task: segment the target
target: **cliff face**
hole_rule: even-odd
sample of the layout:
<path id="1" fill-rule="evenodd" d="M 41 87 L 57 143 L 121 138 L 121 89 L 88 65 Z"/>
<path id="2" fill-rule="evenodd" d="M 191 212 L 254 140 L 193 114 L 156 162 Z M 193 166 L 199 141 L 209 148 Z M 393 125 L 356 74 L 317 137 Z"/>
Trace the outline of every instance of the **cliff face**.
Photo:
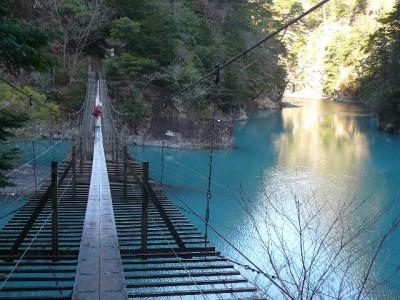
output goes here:
<path id="1" fill-rule="evenodd" d="M 141 127 L 133 139 L 134 143 L 140 145 L 161 146 L 163 141 L 167 147 L 184 148 L 208 148 L 213 144 L 215 148 L 227 148 L 233 145 L 234 130 L 232 122 L 219 120 L 214 121 L 195 121 L 185 117 L 173 116 L 158 116 L 151 119 L 147 125 Z"/>

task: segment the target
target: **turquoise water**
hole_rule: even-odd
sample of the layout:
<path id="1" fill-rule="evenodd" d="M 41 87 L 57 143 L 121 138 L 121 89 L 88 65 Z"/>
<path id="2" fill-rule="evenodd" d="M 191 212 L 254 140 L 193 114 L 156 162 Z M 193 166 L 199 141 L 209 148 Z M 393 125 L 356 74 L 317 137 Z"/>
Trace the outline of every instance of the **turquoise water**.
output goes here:
<path id="1" fill-rule="evenodd" d="M 312 275 L 317 277 L 335 255 L 342 233 L 345 238 L 367 221 L 371 222 L 340 255 L 341 259 L 347 258 L 348 262 L 340 264 L 326 276 L 323 286 L 318 288 L 317 296 L 324 299 L 334 295 L 343 275 L 346 274 L 345 290 L 349 293 L 342 298 L 355 298 L 355 290 L 363 280 L 363 273 L 367 268 L 383 234 L 387 232 L 400 211 L 399 199 L 400 181 L 400 137 L 378 131 L 376 119 L 363 109 L 354 106 L 336 103 L 315 101 L 296 102 L 299 107 L 251 114 L 249 120 L 235 124 L 235 145 L 230 149 L 214 152 L 212 195 L 210 205 L 210 224 L 221 236 L 209 229 L 209 239 L 224 256 L 245 265 L 252 265 L 238 250 L 265 272 L 274 275 L 267 253 L 267 248 L 271 249 L 280 274 L 291 291 L 296 290 L 301 272 L 301 253 L 304 248 L 306 265 L 313 257 L 313 248 L 326 234 L 327 238 L 315 258 L 316 262 L 311 269 Z M 165 192 L 178 206 L 186 209 L 185 213 L 204 234 L 205 228 L 203 220 L 191 213 L 191 209 L 203 218 L 205 216 L 209 150 L 165 149 L 163 180 Z M 374 298 L 400 299 L 400 276 L 395 272 L 400 263 L 400 233 L 396 230 L 386 238 L 373 266 L 365 290 L 374 290 Z M 16 174 L 16 179 L 24 188 L 11 197 L 0 193 L 3 215 L 22 205 L 28 194 L 24 192 L 34 187 L 32 172 L 32 141 L 21 141 L 11 144 L 20 148 L 22 156 L 17 165 L 28 164 Z M 70 141 L 62 142 L 43 154 L 54 143 L 50 140 L 37 140 L 35 146 L 37 155 L 42 155 L 36 161 L 38 171 L 43 178 L 48 174 L 51 159 L 61 160 L 70 147 Z M 157 180 L 161 180 L 161 148 L 132 146 L 131 150 L 137 160 L 150 160 L 150 175 Z M 279 300 L 277 289 L 270 286 L 271 282 L 262 275 L 237 267 L 268 293 Z M 295 230 L 297 211 L 301 211 L 301 218 L 304 230 L 303 247 L 299 247 L 299 236 Z M 334 230 L 327 233 L 331 223 L 335 223 Z M 289 274 L 288 258 L 294 275 Z M 351 209 L 343 210 L 348 204 Z"/>
<path id="2" fill-rule="evenodd" d="M 0 150 L 14 148 L 19 149 L 19 157 L 13 162 L 14 168 L 6 172 L 12 179 L 16 186 L 4 189 L 0 189 L 0 202 L 1 206 L 0 219 L 0 227 L 7 223 L 12 217 L 14 211 L 23 206 L 25 202 L 35 190 L 35 186 L 38 187 L 43 180 L 49 178 L 51 168 L 51 161 L 54 160 L 61 163 L 71 147 L 71 140 L 55 140 L 41 139 L 39 140 L 17 140 L 6 144 L 2 144 Z M 35 164 L 35 173 L 34 171 Z"/>
<path id="3" fill-rule="evenodd" d="M 355 287 L 360 287 L 379 242 L 400 212 L 399 200 L 400 182 L 400 137 L 381 132 L 377 128 L 377 119 L 361 108 L 345 104 L 317 101 L 301 101 L 296 103 L 299 107 L 273 111 L 253 113 L 248 121 L 236 123 L 234 148 L 224 150 L 216 150 L 214 154 L 212 194 L 210 210 L 210 224 L 239 250 L 269 274 L 274 274 L 265 248 L 272 249 L 282 276 L 287 280 L 290 289 L 294 289 L 301 269 L 301 250 L 298 234 L 290 222 L 297 223 L 297 213 L 300 209 L 304 227 L 303 246 L 307 263 L 316 245 L 328 231 L 329 225 L 335 223 L 334 230 L 329 233 L 322 249 L 315 257 L 318 262 L 312 270 L 317 277 L 319 270 L 326 266 L 335 253 L 341 236 L 356 232 L 358 236 L 352 240 L 352 246 L 343 250 L 340 255 L 348 258 L 348 263 L 339 264 L 325 280 L 330 282 L 319 289 L 323 299 L 333 294 L 342 277 L 346 273 L 348 294 L 344 296 L 353 299 Z M 205 216 L 209 150 L 165 149 L 163 181 L 167 195 L 179 206 L 184 207 L 183 202 L 201 216 Z M 374 290 L 374 298 L 400 298 L 400 277 L 396 272 L 400 262 L 400 236 L 397 229 L 383 241 L 383 245 L 374 263 L 364 291 Z M 157 180 L 161 179 L 161 148 L 135 147 L 131 149 L 137 160 L 148 160 L 150 164 L 150 174 Z M 210 241 L 228 258 L 246 264 L 251 264 L 230 245 L 210 229 Z M 205 227 L 204 222 L 194 215 L 186 212 L 191 221 L 204 233 Z M 258 283 L 273 294 L 273 288 L 267 288 L 267 282 L 260 278 Z M 290 257 L 294 274 L 290 274 L 285 254 Z M 335 224 L 339 214 L 347 204 L 351 206 Z M 255 273 L 244 270 L 251 278 L 256 279 Z M 305 220 L 310 221 L 306 229 Z"/>

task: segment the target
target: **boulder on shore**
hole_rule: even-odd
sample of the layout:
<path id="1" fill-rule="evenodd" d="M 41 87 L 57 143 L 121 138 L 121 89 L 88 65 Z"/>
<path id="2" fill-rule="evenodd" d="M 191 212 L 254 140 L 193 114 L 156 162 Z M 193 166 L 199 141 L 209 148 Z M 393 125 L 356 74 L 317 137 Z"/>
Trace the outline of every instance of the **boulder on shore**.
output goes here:
<path id="1" fill-rule="evenodd" d="M 274 101 L 272 100 L 268 97 L 260 97 L 256 99 L 251 103 L 251 107 L 256 110 L 262 110 L 277 109 L 281 108 L 281 103 L 278 101 Z"/>

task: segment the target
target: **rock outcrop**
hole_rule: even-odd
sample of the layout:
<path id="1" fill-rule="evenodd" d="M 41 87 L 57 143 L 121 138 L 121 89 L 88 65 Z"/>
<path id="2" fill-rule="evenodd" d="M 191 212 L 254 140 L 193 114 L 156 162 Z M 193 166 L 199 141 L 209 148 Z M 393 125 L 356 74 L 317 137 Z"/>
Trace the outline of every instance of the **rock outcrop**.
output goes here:
<path id="1" fill-rule="evenodd" d="M 164 140 L 166 147 L 183 148 L 209 148 L 213 142 L 214 148 L 230 148 L 233 144 L 234 133 L 233 124 L 231 121 L 218 120 L 213 124 L 212 120 L 208 121 L 195 121 L 184 117 L 174 116 L 173 117 L 169 116 L 168 117 L 158 116 L 151 119 L 147 125 L 140 128 L 135 136 L 131 137 L 132 141 L 138 145 L 157 146 L 161 146 Z"/>

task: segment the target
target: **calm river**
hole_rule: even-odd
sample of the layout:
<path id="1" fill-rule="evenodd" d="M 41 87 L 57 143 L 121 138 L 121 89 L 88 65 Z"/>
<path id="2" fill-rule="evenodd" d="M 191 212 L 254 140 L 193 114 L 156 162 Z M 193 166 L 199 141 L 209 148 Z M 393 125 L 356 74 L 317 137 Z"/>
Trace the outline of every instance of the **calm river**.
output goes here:
<path id="1" fill-rule="evenodd" d="M 226 150 L 217 150 L 214 155 L 212 195 L 210 209 L 210 224 L 233 245 L 224 241 L 210 229 L 210 240 L 228 258 L 244 264 L 250 264 L 232 245 L 263 269 L 272 274 L 271 266 L 268 261 L 267 249 L 274 253 L 277 266 L 290 288 L 294 288 L 300 273 L 301 250 L 298 234 L 295 230 L 299 209 L 304 230 L 303 247 L 310 254 L 317 253 L 315 265 L 310 272 L 317 276 L 335 253 L 341 237 L 351 233 L 359 235 L 341 253 L 346 261 L 329 270 L 330 275 L 324 279 L 332 284 L 321 288 L 321 298 L 328 298 L 336 292 L 343 274 L 348 278 L 347 292 L 360 285 L 381 239 L 400 212 L 399 200 L 400 182 L 400 137 L 378 131 L 376 118 L 361 108 L 346 104 L 318 101 L 298 101 L 296 108 L 253 113 L 248 121 L 237 123 L 234 148 Z M 165 149 L 163 178 L 166 193 L 178 206 L 184 206 L 183 202 L 201 216 L 205 216 L 209 150 Z M 365 290 L 372 290 L 377 298 L 400 298 L 400 276 L 396 273 L 400 260 L 400 233 L 396 230 L 385 239 L 366 283 Z M 133 149 L 136 159 L 150 161 L 150 171 L 154 179 L 160 180 L 161 168 L 161 148 L 137 147 Z M 187 212 L 187 216 L 204 232 L 204 222 L 194 215 Z M 343 298 L 355 298 L 356 294 L 349 292 Z M 315 246 L 324 244 L 320 252 L 315 252 Z M 292 265 L 293 274 L 289 275 L 288 260 Z M 313 259 L 305 255 L 306 264 Z M 249 276 L 255 277 L 254 272 L 249 272 Z M 351 208 L 344 209 L 350 203 Z M 328 238 L 321 243 L 324 236 Z M 329 231 L 331 224 L 334 230 Z M 269 238 L 275 241 L 271 244 Z"/>

